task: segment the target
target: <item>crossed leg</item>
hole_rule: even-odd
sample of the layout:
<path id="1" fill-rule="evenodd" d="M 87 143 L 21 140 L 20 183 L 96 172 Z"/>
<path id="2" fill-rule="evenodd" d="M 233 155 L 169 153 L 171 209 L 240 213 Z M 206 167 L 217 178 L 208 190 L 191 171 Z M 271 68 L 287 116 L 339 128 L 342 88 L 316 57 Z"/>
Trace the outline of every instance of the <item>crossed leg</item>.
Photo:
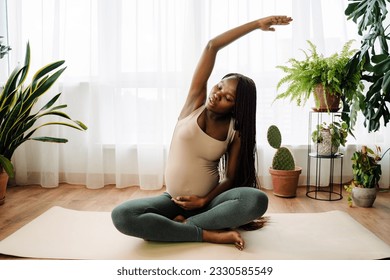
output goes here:
<path id="1" fill-rule="evenodd" d="M 234 244 L 238 249 L 242 250 L 245 246 L 245 242 L 238 231 L 231 229 L 247 223 L 263 215 L 267 209 L 268 203 L 268 199 L 266 195 L 258 189 L 241 187 L 229 190 L 219 195 L 205 208 L 194 211 L 185 211 L 171 201 L 171 197 L 166 193 L 156 197 L 139 199 L 128 201 L 116 207 L 112 212 L 112 220 L 117 229 L 122 233 L 152 241 L 179 242 L 190 242 L 199 241 L 215 243 Z"/>

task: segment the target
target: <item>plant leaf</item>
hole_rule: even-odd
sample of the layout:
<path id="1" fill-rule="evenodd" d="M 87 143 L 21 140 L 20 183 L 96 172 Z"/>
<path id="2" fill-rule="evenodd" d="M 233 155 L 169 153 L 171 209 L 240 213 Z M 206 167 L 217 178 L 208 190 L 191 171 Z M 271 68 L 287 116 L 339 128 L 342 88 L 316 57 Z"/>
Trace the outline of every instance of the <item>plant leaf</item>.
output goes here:
<path id="1" fill-rule="evenodd" d="M 14 168 L 10 160 L 4 156 L 0 154 L 0 165 L 8 175 L 10 178 L 14 178 Z"/>
<path id="2" fill-rule="evenodd" d="M 32 140 L 44 142 L 61 143 L 67 143 L 68 141 L 68 140 L 63 138 L 49 137 L 45 136 L 43 137 L 39 137 L 29 138 L 29 140 Z"/>

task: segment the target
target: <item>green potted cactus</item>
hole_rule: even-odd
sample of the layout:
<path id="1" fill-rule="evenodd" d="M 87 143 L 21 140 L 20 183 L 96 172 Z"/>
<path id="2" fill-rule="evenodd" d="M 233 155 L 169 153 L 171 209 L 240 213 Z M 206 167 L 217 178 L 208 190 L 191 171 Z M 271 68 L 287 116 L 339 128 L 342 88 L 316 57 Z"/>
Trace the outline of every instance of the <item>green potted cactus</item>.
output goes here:
<path id="1" fill-rule="evenodd" d="M 272 161 L 272 165 L 269 169 L 272 178 L 273 188 L 273 194 L 280 197 L 295 197 L 298 184 L 299 176 L 301 174 L 302 168 L 295 165 L 295 161 L 293 156 L 291 152 L 288 148 L 281 146 L 282 141 L 282 137 L 279 129 L 276 125 L 272 125 L 268 128 L 267 135 L 267 139 L 270 146 L 276 149 L 276 151 Z"/>

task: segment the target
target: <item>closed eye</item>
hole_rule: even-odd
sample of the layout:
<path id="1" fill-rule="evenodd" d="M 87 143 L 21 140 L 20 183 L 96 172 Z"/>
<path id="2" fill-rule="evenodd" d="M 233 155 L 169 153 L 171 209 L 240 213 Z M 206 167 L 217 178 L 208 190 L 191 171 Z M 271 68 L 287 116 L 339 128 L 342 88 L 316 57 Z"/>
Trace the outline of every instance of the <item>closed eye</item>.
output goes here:
<path id="1" fill-rule="evenodd" d="M 234 98 L 232 96 L 228 95 L 227 96 L 226 94 L 225 99 L 230 102 L 234 102 Z"/>

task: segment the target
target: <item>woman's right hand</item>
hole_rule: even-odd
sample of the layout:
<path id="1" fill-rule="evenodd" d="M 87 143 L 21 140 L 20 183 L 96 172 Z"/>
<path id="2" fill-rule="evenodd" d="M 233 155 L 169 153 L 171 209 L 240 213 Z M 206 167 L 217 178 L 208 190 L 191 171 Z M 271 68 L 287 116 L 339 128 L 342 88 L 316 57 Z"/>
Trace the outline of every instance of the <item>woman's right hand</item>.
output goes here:
<path id="1" fill-rule="evenodd" d="M 172 201 L 179 206 L 185 210 L 192 210 L 199 209 L 204 207 L 206 203 L 206 198 L 193 195 L 189 196 L 179 196 L 175 198 L 172 198 Z"/>

